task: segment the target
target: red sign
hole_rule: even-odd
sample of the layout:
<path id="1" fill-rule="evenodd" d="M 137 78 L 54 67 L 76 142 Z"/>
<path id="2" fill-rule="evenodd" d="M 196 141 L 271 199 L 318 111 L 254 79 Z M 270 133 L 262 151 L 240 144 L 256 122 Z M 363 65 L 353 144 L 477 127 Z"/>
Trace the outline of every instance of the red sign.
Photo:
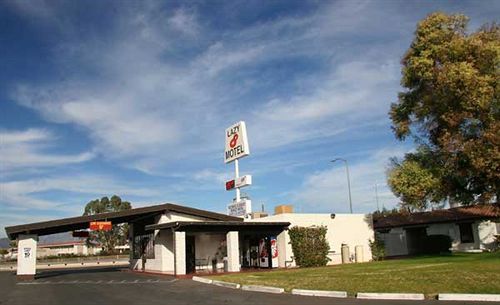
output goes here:
<path id="1" fill-rule="evenodd" d="M 88 227 L 92 230 L 96 230 L 109 231 L 112 229 L 112 223 L 109 221 L 97 221 L 93 222 L 90 222 L 90 226 Z"/>
<path id="2" fill-rule="evenodd" d="M 231 181 L 227 181 L 226 184 L 226 190 L 230 190 L 235 188 L 235 180 L 229 180 Z"/>
<path id="3" fill-rule="evenodd" d="M 89 232 L 87 231 L 73 231 L 72 234 L 73 237 L 80 237 L 85 238 L 89 237 Z"/>

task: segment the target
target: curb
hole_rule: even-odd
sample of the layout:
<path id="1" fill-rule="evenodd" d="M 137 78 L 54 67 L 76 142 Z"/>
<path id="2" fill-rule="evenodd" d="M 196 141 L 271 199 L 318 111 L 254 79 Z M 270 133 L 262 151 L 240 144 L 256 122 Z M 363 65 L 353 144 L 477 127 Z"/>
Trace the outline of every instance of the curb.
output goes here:
<path id="1" fill-rule="evenodd" d="M 213 280 L 200 277 L 196 276 L 194 276 L 193 275 L 192 280 L 195 281 L 208 284 L 212 284 Z"/>
<path id="2" fill-rule="evenodd" d="M 376 299 L 397 300 L 424 300 L 425 298 L 424 294 L 414 293 L 357 293 L 355 298 L 362 299 Z"/>
<path id="3" fill-rule="evenodd" d="M 291 293 L 295 295 L 311 296 L 324 297 L 345 298 L 347 297 L 347 292 L 343 291 L 334 291 L 314 290 L 296 289 L 292 289 Z"/>
<path id="4" fill-rule="evenodd" d="M 249 285 L 244 285 L 240 288 L 243 290 L 248 291 L 260 292 L 271 293 L 279 294 L 284 293 L 284 288 L 274 287 L 267 286 Z"/>
<path id="5" fill-rule="evenodd" d="M 227 282 L 220 281 L 214 280 L 212 280 L 212 284 L 218 286 L 229 288 L 238 289 L 241 287 L 240 284 Z"/>
<path id="6" fill-rule="evenodd" d="M 453 301 L 482 301 L 499 302 L 500 300 L 500 294 L 469 294 L 449 293 L 442 293 L 438 294 L 438 300 Z"/>

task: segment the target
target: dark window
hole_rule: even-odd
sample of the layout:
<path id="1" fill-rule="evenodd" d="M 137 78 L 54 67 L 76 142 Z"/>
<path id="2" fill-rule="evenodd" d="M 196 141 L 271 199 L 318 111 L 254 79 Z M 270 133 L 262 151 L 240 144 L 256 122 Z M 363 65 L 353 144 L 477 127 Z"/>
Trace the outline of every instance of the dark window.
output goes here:
<path id="1" fill-rule="evenodd" d="M 460 225 L 459 223 L 460 236 L 461 242 L 464 243 L 473 243 L 474 241 L 473 231 L 472 227 L 472 223 L 461 223 Z"/>
<path id="2" fill-rule="evenodd" d="M 145 259 L 153 259 L 155 258 L 154 253 L 154 234 L 147 234 L 145 235 L 139 235 L 134 237 L 133 252 L 133 258 L 136 259 L 140 259 L 143 254 Z"/>

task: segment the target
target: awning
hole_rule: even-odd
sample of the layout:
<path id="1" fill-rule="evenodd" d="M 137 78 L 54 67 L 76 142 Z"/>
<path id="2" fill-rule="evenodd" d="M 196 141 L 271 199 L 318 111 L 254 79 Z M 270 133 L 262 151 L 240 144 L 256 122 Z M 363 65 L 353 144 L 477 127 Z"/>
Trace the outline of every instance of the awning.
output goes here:
<path id="1" fill-rule="evenodd" d="M 236 231 L 279 232 L 288 228 L 291 222 L 259 222 L 227 221 L 177 221 L 175 222 L 171 222 L 159 224 L 147 225 L 145 228 L 146 231 L 166 229 L 170 229 L 175 231 L 198 232 L 221 232 Z"/>

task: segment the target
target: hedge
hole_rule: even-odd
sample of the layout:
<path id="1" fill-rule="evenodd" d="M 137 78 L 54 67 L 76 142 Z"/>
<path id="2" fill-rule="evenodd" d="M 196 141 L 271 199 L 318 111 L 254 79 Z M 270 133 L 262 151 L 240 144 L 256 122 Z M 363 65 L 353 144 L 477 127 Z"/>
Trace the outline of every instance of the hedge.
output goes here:
<path id="1" fill-rule="evenodd" d="M 325 266 L 330 259 L 327 256 L 330 248 L 326 236 L 327 228 L 323 226 L 317 227 L 300 227 L 296 226 L 289 229 L 290 243 L 291 243 L 296 263 L 299 267 L 308 267 Z"/>

